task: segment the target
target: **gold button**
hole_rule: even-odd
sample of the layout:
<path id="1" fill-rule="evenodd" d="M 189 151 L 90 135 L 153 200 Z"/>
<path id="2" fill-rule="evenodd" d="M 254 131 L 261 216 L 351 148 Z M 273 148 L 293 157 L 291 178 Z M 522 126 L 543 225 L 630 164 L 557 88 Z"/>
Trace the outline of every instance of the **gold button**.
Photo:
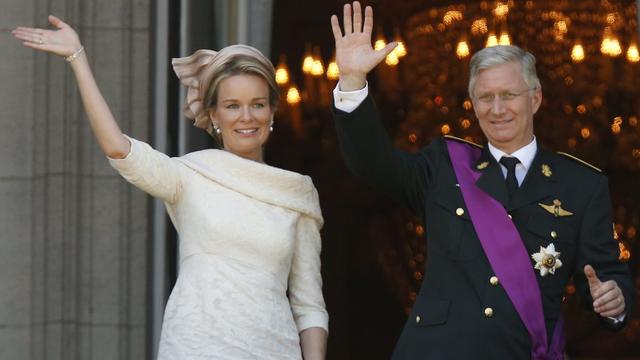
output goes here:
<path id="1" fill-rule="evenodd" d="M 488 307 L 484 309 L 484 313 L 486 317 L 492 317 L 493 315 L 493 309 L 489 307 Z"/>
<path id="2" fill-rule="evenodd" d="M 498 277 L 494 276 L 492 276 L 489 281 L 491 285 L 496 286 L 499 284 L 499 280 Z"/>
<path id="3" fill-rule="evenodd" d="M 551 231 L 550 236 L 554 239 L 558 238 L 557 237 L 557 235 L 556 231 Z"/>
<path id="4" fill-rule="evenodd" d="M 421 319 L 421 318 L 418 314 L 415 319 L 416 323 L 420 323 Z"/>
<path id="5" fill-rule="evenodd" d="M 458 208 L 456 209 L 456 213 L 458 216 L 462 216 L 465 212 L 463 208 Z"/>

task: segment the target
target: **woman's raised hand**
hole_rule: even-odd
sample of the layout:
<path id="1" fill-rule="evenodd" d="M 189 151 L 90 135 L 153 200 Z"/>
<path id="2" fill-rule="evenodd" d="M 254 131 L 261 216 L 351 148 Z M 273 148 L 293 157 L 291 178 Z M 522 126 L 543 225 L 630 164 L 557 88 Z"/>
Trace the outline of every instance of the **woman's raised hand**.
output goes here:
<path id="1" fill-rule="evenodd" d="M 333 15 L 331 18 L 332 29 L 335 40 L 336 56 L 336 60 L 340 73 L 340 90 L 344 91 L 348 91 L 360 89 L 364 87 L 366 83 L 366 75 L 370 71 L 378 64 L 393 50 L 397 44 L 395 41 L 388 44 L 382 49 L 378 51 L 374 50 L 371 44 L 372 39 L 373 17 L 373 10 L 369 5 L 365 9 L 365 15 L 363 24 L 361 6 L 359 2 L 355 0 L 352 7 L 349 3 L 344 5 L 343 14 L 343 19 L 344 33 L 341 30 L 337 15 Z"/>
<path id="2" fill-rule="evenodd" d="M 82 48 L 78 35 L 69 25 L 53 15 L 49 15 L 47 20 L 58 30 L 53 30 L 25 27 L 18 27 L 12 31 L 13 36 L 18 39 L 23 41 L 23 45 L 38 50 L 49 52 L 60 56 L 67 57 L 75 53 Z"/>

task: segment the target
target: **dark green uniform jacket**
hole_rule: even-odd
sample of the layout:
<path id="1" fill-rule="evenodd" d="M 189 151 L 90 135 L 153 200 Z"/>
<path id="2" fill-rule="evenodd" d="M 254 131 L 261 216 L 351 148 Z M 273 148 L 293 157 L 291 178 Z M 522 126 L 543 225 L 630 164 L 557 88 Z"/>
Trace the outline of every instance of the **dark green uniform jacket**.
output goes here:
<path id="1" fill-rule="evenodd" d="M 337 133 L 345 160 L 351 171 L 404 206 L 423 216 L 426 232 L 428 258 L 421 290 L 394 351 L 393 359 L 530 359 L 531 342 L 527 331 L 488 262 L 471 222 L 443 138 L 437 139 L 417 153 L 411 154 L 394 149 L 381 123 L 370 95 L 356 110 L 348 114 L 334 108 Z M 627 309 L 633 309 L 634 291 L 626 264 L 618 262 L 619 248 L 613 237 L 611 204 L 606 177 L 599 172 L 577 161 L 547 151 L 538 144 L 538 151 L 524 180 L 513 199 L 509 202 L 503 173 L 486 146 L 477 167 L 483 172 L 477 183 L 479 187 L 504 205 L 515 224 L 529 254 L 535 253 L 553 243 L 563 265 L 553 273 L 543 277 L 535 270 L 542 297 L 544 313 L 549 341 L 560 312 L 564 289 L 573 275 L 577 291 L 588 304 L 592 303 L 583 270 L 585 264 L 592 265 L 602 281 L 614 279 L 624 293 Z M 554 206 L 554 199 L 561 202 L 562 216 L 558 216 L 538 204 Z M 624 325 L 602 321 L 612 328 Z"/>

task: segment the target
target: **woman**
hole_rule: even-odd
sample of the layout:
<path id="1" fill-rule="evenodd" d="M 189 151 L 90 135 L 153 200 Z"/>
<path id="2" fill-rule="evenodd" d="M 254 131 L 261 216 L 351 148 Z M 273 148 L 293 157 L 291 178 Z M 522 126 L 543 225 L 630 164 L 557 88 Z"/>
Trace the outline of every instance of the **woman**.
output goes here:
<path id="1" fill-rule="evenodd" d="M 49 16 L 49 21 L 57 30 L 20 27 L 12 32 L 25 46 L 65 57 L 75 75 L 92 130 L 112 166 L 129 182 L 164 201 L 172 221 L 180 235 L 180 273 L 165 310 L 159 353 L 159 359 L 324 359 L 325 355 L 328 319 L 321 290 L 319 229 L 323 222 L 316 191 L 309 177 L 265 165 L 263 161 L 263 147 L 272 129 L 274 112 L 279 98 L 273 65 L 256 49 L 242 45 L 229 46 L 218 52 L 201 50 L 186 58 L 173 59 L 174 70 L 188 90 L 186 115 L 195 120 L 195 124 L 219 139 L 225 150 L 209 149 L 188 154 L 179 158 L 170 158 L 140 141 L 128 137 L 122 133 L 95 82 L 83 48 L 75 31 L 55 16 Z"/>

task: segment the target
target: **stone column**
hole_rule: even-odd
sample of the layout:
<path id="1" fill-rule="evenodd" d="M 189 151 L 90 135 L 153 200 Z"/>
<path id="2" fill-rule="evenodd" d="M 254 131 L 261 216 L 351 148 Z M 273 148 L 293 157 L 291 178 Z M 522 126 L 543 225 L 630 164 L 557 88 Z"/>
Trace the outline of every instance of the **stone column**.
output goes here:
<path id="1" fill-rule="evenodd" d="M 146 141 L 149 130 L 149 0 L 80 0 L 3 0 L 0 18 L 2 37 L 0 48 L 2 54 L 0 94 L 0 284 L 0 359 L 143 359 L 147 357 L 146 335 L 147 311 L 147 259 L 149 204 L 147 196 L 126 184 L 109 166 L 90 132 L 72 73 L 63 59 L 23 48 L 19 42 L 11 39 L 10 30 L 19 25 L 45 27 L 47 13 L 56 14 L 76 28 L 80 35 L 99 85 L 125 133 Z"/>

